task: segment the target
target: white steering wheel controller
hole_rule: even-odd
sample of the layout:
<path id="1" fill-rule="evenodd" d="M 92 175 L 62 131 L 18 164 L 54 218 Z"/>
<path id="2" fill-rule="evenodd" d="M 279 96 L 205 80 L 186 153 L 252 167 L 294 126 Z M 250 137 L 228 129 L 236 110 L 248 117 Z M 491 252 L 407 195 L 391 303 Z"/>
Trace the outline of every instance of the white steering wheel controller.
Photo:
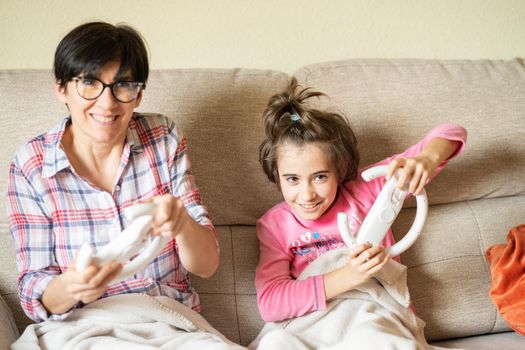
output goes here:
<path id="1" fill-rule="evenodd" d="M 114 260 L 119 263 L 124 264 L 122 271 L 110 282 L 115 282 L 123 280 L 142 270 L 156 257 L 157 257 L 169 240 L 169 237 L 158 236 L 154 237 L 148 245 L 144 247 L 148 240 L 151 227 L 152 213 L 155 208 L 155 204 L 149 203 L 139 203 L 125 209 L 124 212 L 125 217 L 132 222 L 127 228 L 106 245 L 97 250 L 94 247 L 87 243 L 82 246 L 78 254 L 76 261 L 76 269 L 81 272 L 85 270 L 91 263 L 101 266 L 109 261 Z M 125 263 L 132 258 L 128 263 Z"/>
<path id="2" fill-rule="evenodd" d="M 396 186 L 399 170 L 384 186 L 361 225 L 355 237 L 351 236 L 348 226 L 348 221 L 346 213 L 339 213 L 338 220 L 339 229 L 343 239 L 349 247 L 368 242 L 374 245 L 380 244 L 402 208 L 407 192 L 399 189 Z M 399 255 L 408 249 L 417 239 L 421 233 L 428 213 L 428 202 L 425 190 L 423 189 L 420 194 L 416 195 L 417 209 L 415 218 L 411 228 L 400 241 L 387 249 L 387 251 L 391 256 L 395 256 Z M 368 169 L 362 173 L 362 177 L 367 182 L 379 177 L 387 174 L 388 166 L 378 166 Z"/>

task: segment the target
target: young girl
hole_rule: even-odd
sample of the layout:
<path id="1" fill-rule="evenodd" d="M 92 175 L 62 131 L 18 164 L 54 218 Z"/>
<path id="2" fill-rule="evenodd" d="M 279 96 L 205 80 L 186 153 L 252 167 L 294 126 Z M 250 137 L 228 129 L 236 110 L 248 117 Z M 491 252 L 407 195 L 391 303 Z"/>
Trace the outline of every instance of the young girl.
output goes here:
<path id="1" fill-rule="evenodd" d="M 351 230 L 356 232 L 382 188 L 385 179 L 381 178 L 368 182 L 362 180 L 358 169 L 359 157 L 355 135 L 344 117 L 338 114 L 306 107 L 305 100 L 325 95 L 307 88 L 301 88 L 294 79 L 286 91 L 271 98 L 263 115 L 266 138 L 260 146 L 260 161 L 267 176 L 281 190 L 284 201 L 270 209 L 257 223 L 257 233 L 260 244 L 260 259 L 255 278 L 259 309 L 263 319 L 269 323 L 292 319 L 317 311 L 326 310 L 329 301 L 362 285 L 381 271 L 390 259 L 384 248 L 394 244 L 392 232 L 388 232 L 380 247 L 362 243 L 350 251 L 347 265 L 328 273 L 309 277 L 303 280 L 297 279 L 302 271 L 313 261 L 324 252 L 344 246 L 337 224 L 337 213 L 347 212 Z M 458 125 L 446 124 L 434 128 L 418 143 L 400 154 L 394 155 L 372 166 L 389 164 L 387 180 L 400 168 L 397 187 L 415 195 L 420 193 L 427 182 L 440 171 L 450 158 L 462 152 L 466 141 L 466 130 Z M 324 343 L 316 332 L 309 332 L 308 335 L 290 332 L 289 336 L 294 338 L 287 345 L 297 347 L 300 343 L 315 347 L 328 346 L 336 343 Z M 271 346 L 286 344 L 286 336 L 281 332 Z"/>

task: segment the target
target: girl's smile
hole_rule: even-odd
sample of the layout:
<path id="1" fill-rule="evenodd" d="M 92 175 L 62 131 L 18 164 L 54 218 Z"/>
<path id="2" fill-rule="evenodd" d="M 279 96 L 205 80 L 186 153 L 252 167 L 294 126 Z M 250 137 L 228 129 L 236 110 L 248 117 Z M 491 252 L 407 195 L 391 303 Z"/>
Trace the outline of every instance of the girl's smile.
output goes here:
<path id="1" fill-rule="evenodd" d="M 336 198 L 338 186 L 338 182 L 336 174 L 330 161 L 326 154 L 326 150 L 323 144 L 317 143 L 305 144 L 300 146 L 290 143 L 286 143 L 279 147 L 278 162 L 277 160 L 280 186 L 285 201 L 300 218 L 307 220 L 315 220 L 321 217 L 332 204 Z"/>

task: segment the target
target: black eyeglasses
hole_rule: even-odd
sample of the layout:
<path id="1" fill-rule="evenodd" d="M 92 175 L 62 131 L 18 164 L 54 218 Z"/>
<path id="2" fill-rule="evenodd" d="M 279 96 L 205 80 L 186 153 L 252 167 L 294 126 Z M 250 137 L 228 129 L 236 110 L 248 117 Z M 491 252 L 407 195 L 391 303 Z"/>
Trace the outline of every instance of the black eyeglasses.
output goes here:
<path id="1" fill-rule="evenodd" d="M 103 92 L 106 87 L 110 88 L 113 96 L 117 101 L 124 103 L 128 103 L 136 99 L 140 91 L 145 88 L 145 84 L 141 82 L 125 81 L 118 81 L 110 84 L 106 84 L 95 78 L 74 77 L 71 80 L 76 82 L 76 88 L 79 95 L 86 100 L 93 100 L 98 98 Z"/>

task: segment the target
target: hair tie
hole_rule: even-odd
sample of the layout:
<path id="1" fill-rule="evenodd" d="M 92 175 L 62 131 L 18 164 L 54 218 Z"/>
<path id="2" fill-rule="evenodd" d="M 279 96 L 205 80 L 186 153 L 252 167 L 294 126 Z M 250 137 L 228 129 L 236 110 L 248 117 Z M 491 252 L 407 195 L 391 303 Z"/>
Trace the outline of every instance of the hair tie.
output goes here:
<path id="1" fill-rule="evenodd" d="M 290 119 L 294 122 L 299 121 L 301 119 L 299 115 L 295 113 L 294 114 L 290 114 Z"/>

